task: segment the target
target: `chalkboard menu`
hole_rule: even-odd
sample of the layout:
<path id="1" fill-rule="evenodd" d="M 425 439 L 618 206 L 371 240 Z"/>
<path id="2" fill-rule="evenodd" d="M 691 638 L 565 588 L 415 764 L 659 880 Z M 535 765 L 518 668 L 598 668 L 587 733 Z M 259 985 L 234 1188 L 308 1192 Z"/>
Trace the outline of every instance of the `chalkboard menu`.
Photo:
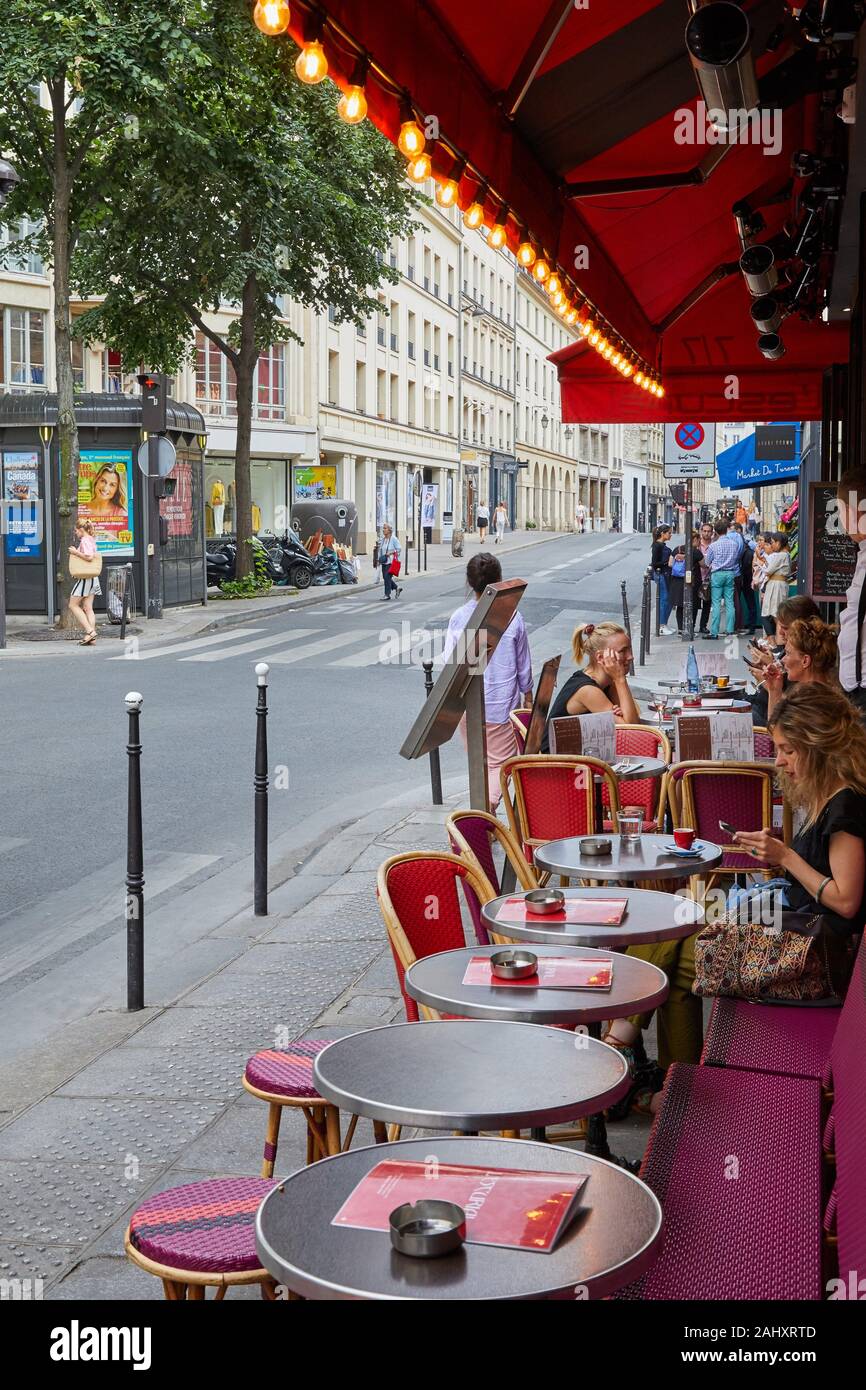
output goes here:
<path id="1" fill-rule="evenodd" d="M 859 548 L 841 528 L 836 499 L 836 484 L 819 482 L 810 484 L 810 536 L 811 578 L 809 593 L 817 601 L 837 602 L 843 599 L 853 579 Z"/>

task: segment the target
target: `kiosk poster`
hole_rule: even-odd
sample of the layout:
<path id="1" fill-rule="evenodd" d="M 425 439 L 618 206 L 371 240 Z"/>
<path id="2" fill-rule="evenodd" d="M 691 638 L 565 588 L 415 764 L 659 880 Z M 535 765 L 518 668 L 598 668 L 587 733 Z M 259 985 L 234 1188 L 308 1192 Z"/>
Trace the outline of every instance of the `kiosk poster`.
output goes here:
<path id="1" fill-rule="evenodd" d="M 193 486 L 192 477 L 192 465 L 185 461 L 178 461 L 173 470 L 171 476 L 177 482 L 173 496 L 165 498 L 160 504 L 161 515 L 165 518 L 168 524 L 168 533 L 170 537 L 189 537 L 192 533 Z"/>
<path id="2" fill-rule="evenodd" d="M 40 502 L 40 472 L 39 457 L 36 452 L 4 452 L 2 474 L 4 509 L 3 525 L 7 558 L 40 558 L 42 549 L 42 510 Z"/>
<path id="3" fill-rule="evenodd" d="M 78 494 L 78 517 L 93 522 L 98 553 L 129 557 L 134 557 L 133 472 L 133 455 L 131 450 L 84 449 L 80 455 Z"/>

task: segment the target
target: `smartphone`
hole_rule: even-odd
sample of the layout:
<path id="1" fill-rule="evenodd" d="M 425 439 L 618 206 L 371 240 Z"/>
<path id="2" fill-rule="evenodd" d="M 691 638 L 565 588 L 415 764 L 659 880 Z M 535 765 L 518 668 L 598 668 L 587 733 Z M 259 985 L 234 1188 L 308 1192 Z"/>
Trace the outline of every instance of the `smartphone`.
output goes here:
<path id="1" fill-rule="evenodd" d="M 734 837 L 739 833 L 735 827 L 729 823 L 721 819 L 718 823 L 720 828 L 727 834 Z"/>

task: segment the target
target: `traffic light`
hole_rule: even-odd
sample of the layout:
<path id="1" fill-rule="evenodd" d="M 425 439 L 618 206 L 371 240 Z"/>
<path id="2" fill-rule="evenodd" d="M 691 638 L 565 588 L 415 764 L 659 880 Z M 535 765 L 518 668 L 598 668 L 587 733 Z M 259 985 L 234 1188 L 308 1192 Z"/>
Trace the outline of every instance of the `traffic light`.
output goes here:
<path id="1" fill-rule="evenodd" d="M 167 408 L 169 379 L 165 374 L 157 373 L 140 374 L 137 379 L 142 391 L 142 429 L 148 434 L 164 434 L 167 428 Z"/>

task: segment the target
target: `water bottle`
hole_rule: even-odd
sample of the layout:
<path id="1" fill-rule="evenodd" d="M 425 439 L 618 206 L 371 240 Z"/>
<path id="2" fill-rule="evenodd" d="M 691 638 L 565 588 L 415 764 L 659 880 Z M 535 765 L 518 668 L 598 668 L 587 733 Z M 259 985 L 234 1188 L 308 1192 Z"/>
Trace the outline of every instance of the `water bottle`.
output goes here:
<path id="1" fill-rule="evenodd" d="M 698 665 L 693 644 L 689 646 L 686 669 L 687 683 L 687 688 L 690 693 L 698 693 L 700 689 L 700 678 Z"/>

